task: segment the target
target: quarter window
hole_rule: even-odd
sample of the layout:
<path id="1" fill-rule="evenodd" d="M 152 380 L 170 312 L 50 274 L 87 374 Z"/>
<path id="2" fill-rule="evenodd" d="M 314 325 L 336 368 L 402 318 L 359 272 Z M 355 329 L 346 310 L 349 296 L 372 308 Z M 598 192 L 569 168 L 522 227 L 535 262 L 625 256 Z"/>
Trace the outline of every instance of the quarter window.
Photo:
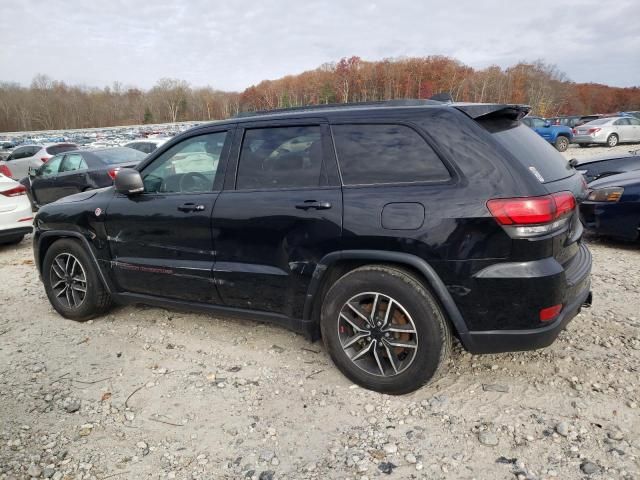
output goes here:
<path id="1" fill-rule="evenodd" d="M 142 176 L 146 193 L 183 193 L 206 192 L 212 191 L 220 159 L 227 136 L 227 132 L 219 132 L 189 138 L 175 145 L 159 157 L 142 172 Z"/>
<path id="2" fill-rule="evenodd" d="M 406 183 L 426 181 L 444 181 L 450 178 L 449 172 L 430 145 L 413 129 L 403 125 L 362 124 L 336 125 L 332 127 L 343 183 L 347 185 L 389 183 Z"/>
<path id="3" fill-rule="evenodd" d="M 244 136 L 239 163 L 237 181 L 237 189 L 265 189 L 317 187 L 326 184 L 326 175 L 323 165 L 323 151 L 321 130 L 319 126 L 292 126 L 288 127 L 264 128 L 247 130 Z"/>

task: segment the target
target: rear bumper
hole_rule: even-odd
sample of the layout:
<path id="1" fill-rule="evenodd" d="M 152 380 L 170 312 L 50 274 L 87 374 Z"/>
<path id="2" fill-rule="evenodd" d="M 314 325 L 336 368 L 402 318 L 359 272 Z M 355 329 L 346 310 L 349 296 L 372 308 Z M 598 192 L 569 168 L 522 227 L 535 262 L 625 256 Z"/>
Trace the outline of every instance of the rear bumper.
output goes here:
<path id="1" fill-rule="evenodd" d="M 515 328 L 507 324 L 504 329 L 477 330 L 473 329 L 467 332 L 463 341 L 465 348 L 472 353 L 495 353 L 538 349 L 551 344 L 572 318 L 578 314 L 583 306 L 591 304 L 590 276 L 592 261 L 591 254 L 586 246 L 580 243 L 575 254 L 563 267 L 555 259 L 551 258 L 519 265 L 515 264 L 490 268 L 488 275 L 499 277 L 503 283 L 514 283 L 520 287 L 519 293 L 511 296 L 511 305 L 504 301 L 504 310 L 498 314 L 517 317 L 526 313 L 538 312 L 542 308 L 561 303 L 563 307 L 560 314 L 551 323 L 536 322 L 529 327 L 520 322 L 511 321 L 513 325 L 520 323 L 524 328 Z M 526 309 L 522 309 L 523 303 L 515 304 L 515 298 L 525 298 Z M 526 279 L 522 277 L 524 271 L 531 276 Z"/>
<path id="2" fill-rule="evenodd" d="M 551 345 L 566 326 L 580 311 L 582 307 L 591 305 L 592 295 L 589 281 L 586 286 L 573 301 L 573 302 L 565 307 L 559 317 L 551 324 L 541 328 L 522 330 L 497 330 L 491 331 L 469 332 L 467 350 L 476 354 L 534 350 Z"/>
<path id="3" fill-rule="evenodd" d="M 19 236 L 28 234 L 32 232 L 32 225 L 27 227 L 21 227 L 5 229 L 0 230 L 0 241 L 9 238 L 14 238 Z"/>
<path id="4" fill-rule="evenodd" d="M 606 144 L 607 140 L 607 136 L 602 136 L 580 135 L 574 135 L 572 143 L 581 144 Z"/>

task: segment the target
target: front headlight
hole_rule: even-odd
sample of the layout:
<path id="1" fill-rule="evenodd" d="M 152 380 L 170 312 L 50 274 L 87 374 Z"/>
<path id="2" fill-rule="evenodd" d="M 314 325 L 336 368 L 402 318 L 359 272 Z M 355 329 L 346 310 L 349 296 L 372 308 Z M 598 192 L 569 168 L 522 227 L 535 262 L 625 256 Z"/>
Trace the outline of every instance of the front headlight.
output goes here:
<path id="1" fill-rule="evenodd" d="M 618 202 L 624 192 L 624 188 L 620 187 L 605 187 L 607 188 L 594 189 L 589 192 L 587 198 L 589 201 L 600 202 Z"/>

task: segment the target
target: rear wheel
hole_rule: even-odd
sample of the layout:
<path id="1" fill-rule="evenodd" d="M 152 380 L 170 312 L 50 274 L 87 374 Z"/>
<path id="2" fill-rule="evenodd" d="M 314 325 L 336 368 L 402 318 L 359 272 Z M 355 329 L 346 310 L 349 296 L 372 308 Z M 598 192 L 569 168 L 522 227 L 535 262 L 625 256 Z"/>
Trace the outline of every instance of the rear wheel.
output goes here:
<path id="1" fill-rule="evenodd" d="M 607 141 L 607 145 L 610 147 L 614 147 L 618 144 L 619 140 L 618 136 L 616 134 L 612 134 L 608 136 Z"/>
<path id="2" fill-rule="evenodd" d="M 110 307 L 111 299 L 100 279 L 93 263 L 86 252 L 77 241 L 69 239 L 62 239 L 55 242 L 47 251 L 43 262 L 42 275 L 46 293 L 54 309 L 64 317 L 78 321 L 84 321 L 104 313 Z"/>
<path id="3" fill-rule="evenodd" d="M 566 151 L 570 143 L 568 138 L 564 136 L 558 136 L 555 142 L 555 146 L 558 151 L 562 152 Z"/>
<path id="4" fill-rule="evenodd" d="M 325 297 L 321 314 L 321 327 L 324 343 L 335 364 L 345 376 L 363 387 L 383 393 L 402 394 L 416 390 L 436 376 L 439 370 L 448 357 L 451 343 L 449 327 L 439 306 L 429 290 L 411 274 L 399 268 L 379 265 L 360 267 L 346 274 L 333 285 Z"/>

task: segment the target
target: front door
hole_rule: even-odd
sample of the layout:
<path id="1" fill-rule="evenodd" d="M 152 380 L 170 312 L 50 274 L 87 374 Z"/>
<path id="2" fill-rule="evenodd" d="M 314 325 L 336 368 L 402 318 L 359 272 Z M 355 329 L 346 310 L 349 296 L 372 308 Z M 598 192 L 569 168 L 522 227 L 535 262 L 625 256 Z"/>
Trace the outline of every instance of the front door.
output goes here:
<path id="1" fill-rule="evenodd" d="M 64 155 L 56 155 L 38 169 L 33 177 L 30 177 L 31 181 L 31 190 L 35 201 L 40 205 L 44 205 L 52 202 L 58 199 L 57 190 L 57 177 Z"/>
<path id="2" fill-rule="evenodd" d="M 215 206 L 213 218 L 214 236 L 217 253 L 214 274 L 222 300 L 227 306 L 283 314 L 300 319 L 308 285 L 318 262 L 327 253 L 336 249 L 341 236 L 342 224 L 342 197 L 333 150 L 326 125 L 319 124 L 289 124 L 273 127 L 246 126 L 237 131 L 238 140 L 231 156 L 236 173 L 235 182 L 226 185 Z"/>
<path id="3" fill-rule="evenodd" d="M 111 274 L 114 282 L 120 291 L 205 303 L 220 303 L 212 277 L 214 251 L 211 230 L 211 215 L 222 184 L 222 168 L 230 145 L 231 133 L 225 130 L 191 136 L 176 144 L 142 167 L 141 173 L 145 189 L 143 194 L 128 196 L 116 194 L 108 206 L 106 213 L 106 226 L 113 260 Z"/>
<path id="4" fill-rule="evenodd" d="M 82 191 L 89 187 L 86 176 L 88 166 L 81 153 L 66 154 L 61 164 L 57 178 L 57 195 L 59 199 Z"/>

